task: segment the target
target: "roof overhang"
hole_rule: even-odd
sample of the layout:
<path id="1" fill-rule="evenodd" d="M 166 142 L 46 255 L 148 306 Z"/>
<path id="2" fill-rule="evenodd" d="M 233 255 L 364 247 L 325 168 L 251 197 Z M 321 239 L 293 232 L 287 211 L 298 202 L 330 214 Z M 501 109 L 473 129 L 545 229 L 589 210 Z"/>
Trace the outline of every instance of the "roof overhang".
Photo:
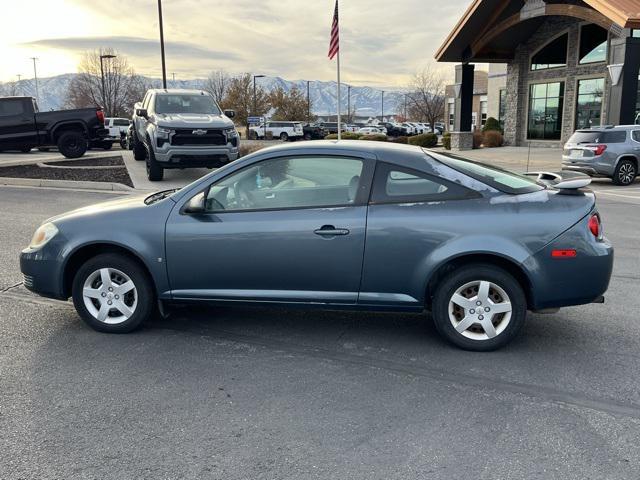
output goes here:
<path id="1" fill-rule="evenodd" d="M 636 0 L 590 0 L 567 2 L 555 0 L 481 0 L 474 0 L 435 55 L 436 60 L 442 62 L 504 62 L 512 58 L 517 46 L 531 36 L 548 16 L 566 16 L 596 24 L 620 36 L 623 28 L 640 28 L 640 2 Z"/>

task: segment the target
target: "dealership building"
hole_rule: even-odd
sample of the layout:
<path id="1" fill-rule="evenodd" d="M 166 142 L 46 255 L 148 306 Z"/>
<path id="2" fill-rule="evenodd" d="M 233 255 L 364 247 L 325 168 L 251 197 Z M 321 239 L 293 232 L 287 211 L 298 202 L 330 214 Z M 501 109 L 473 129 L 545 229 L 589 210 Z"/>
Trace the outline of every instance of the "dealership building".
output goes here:
<path id="1" fill-rule="evenodd" d="M 560 147 L 576 129 L 609 124 L 634 124 L 640 112 L 640 0 L 474 0 L 436 54 L 438 62 L 456 62 L 454 86 L 446 107 L 452 133 L 452 147 L 459 149 L 472 148 L 472 127 L 482 123 L 474 120 L 474 63 L 490 63 L 486 109 L 502 122 L 506 145 Z"/>

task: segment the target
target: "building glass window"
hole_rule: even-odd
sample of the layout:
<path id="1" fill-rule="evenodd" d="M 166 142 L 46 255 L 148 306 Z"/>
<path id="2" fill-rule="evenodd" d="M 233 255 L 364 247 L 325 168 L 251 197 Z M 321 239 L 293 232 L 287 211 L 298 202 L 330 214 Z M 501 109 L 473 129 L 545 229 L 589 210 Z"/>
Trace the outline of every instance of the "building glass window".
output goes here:
<path id="1" fill-rule="evenodd" d="M 599 26 L 594 24 L 589 24 L 581 26 L 579 56 L 579 63 L 583 64 L 599 62 L 604 62 L 607 58 L 608 36 L 608 32 Z"/>
<path id="2" fill-rule="evenodd" d="M 553 83 L 532 84 L 530 87 L 528 121 L 528 138 L 534 140 L 559 140 L 561 136 L 562 118 L 564 94 L 564 82 L 555 82 Z"/>
<path id="3" fill-rule="evenodd" d="M 541 70 L 566 66 L 567 51 L 568 45 L 568 34 L 564 34 L 549 43 L 535 54 L 532 56 L 531 63 L 531 70 Z"/>
<path id="4" fill-rule="evenodd" d="M 602 105 L 604 86 L 604 78 L 598 78 L 594 79 L 578 80 L 578 88 L 576 112 L 576 122 L 575 129 L 581 129 L 595 127 L 601 125 L 601 119 Z"/>
<path id="5" fill-rule="evenodd" d="M 454 101 L 450 101 L 448 105 L 448 115 L 449 127 L 449 131 L 453 131 L 454 130 L 455 110 L 455 105 Z"/>
<path id="6" fill-rule="evenodd" d="M 504 122 L 506 111 L 506 93 L 507 93 L 506 89 L 501 89 L 499 92 L 499 96 L 498 119 L 500 127 L 504 129 Z"/>
<path id="7" fill-rule="evenodd" d="M 635 37 L 640 37 L 640 30 L 636 29 L 635 29 L 633 30 L 632 31 L 632 36 Z"/>
<path id="8" fill-rule="evenodd" d="M 482 97 L 480 101 L 480 108 L 481 122 L 481 126 L 484 126 L 486 122 L 487 118 L 488 106 L 488 102 L 487 97 Z"/>

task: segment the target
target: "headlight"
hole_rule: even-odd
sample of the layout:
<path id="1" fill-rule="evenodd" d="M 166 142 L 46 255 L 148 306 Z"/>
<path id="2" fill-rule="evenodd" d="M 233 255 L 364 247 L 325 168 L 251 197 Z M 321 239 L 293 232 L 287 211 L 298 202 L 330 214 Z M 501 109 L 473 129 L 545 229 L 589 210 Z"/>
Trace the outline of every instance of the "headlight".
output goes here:
<path id="1" fill-rule="evenodd" d="M 232 128 L 227 130 L 226 134 L 229 139 L 238 137 L 238 133 L 235 128 Z"/>
<path id="2" fill-rule="evenodd" d="M 34 234 L 30 243 L 29 248 L 32 249 L 40 249 L 54 237 L 58 232 L 57 227 L 52 223 L 45 223 L 38 228 Z"/>
<path id="3" fill-rule="evenodd" d="M 168 139 L 170 134 L 172 133 L 172 130 L 164 127 L 157 127 L 156 131 L 157 133 L 157 137 L 161 138 Z"/>

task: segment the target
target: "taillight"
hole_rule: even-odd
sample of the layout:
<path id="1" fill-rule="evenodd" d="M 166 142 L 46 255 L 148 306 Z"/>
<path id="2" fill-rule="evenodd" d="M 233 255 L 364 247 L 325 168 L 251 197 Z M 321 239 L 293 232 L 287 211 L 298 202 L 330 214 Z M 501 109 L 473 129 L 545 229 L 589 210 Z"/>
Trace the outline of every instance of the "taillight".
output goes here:
<path id="1" fill-rule="evenodd" d="M 598 214 L 593 214 L 590 218 L 588 222 L 588 227 L 591 233 L 599 240 L 603 238 L 603 232 L 600 218 Z"/>
<path id="2" fill-rule="evenodd" d="M 595 145 L 587 145 L 584 147 L 594 152 L 595 156 L 597 156 L 601 155 L 606 151 L 607 147 L 607 145 L 599 144 Z"/>
<path id="3" fill-rule="evenodd" d="M 105 118 L 103 110 L 99 109 L 96 110 L 96 115 L 99 122 L 100 123 L 104 125 L 104 122 Z"/>

